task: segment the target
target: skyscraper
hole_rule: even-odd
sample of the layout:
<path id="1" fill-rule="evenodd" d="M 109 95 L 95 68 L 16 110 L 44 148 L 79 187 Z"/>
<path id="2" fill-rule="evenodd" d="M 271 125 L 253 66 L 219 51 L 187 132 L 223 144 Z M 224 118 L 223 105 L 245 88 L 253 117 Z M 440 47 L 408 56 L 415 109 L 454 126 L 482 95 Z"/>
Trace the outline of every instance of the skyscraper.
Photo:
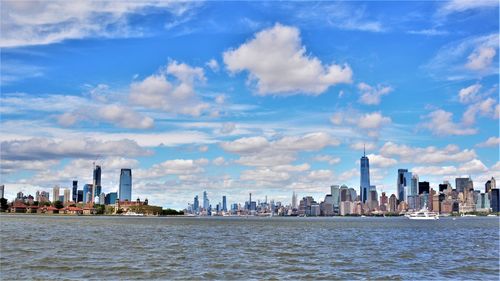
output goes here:
<path id="1" fill-rule="evenodd" d="M 83 188 L 83 196 L 82 201 L 83 203 L 87 203 L 91 202 L 91 200 L 93 185 L 91 184 L 85 184 Z"/>
<path id="2" fill-rule="evenodd" d="M 407 197 L 409 196 L 416 195 L 416 190 L 413 190 L 413 185 L 412 174 L 410 171 L 409 173 L 407 169 L 398 169 L 397 186 L 397 194 L 399 202 L 404 201 L 408 202 Z M 415 191 L 415 194 L 413 194 L 413 191 Z"/>
<path id="3" fill-rule="evenodd" d="M 199 199 L 197 194 L 194 198 L 193 207 L 193 211 L 195 212 L 199 212 Z"/>
<path id="4" fill-rule="evenodd" d="M 473 189 L 473 183 L 470 177 L 466 177 L 468 178 L 456 178 L 456 191 L 460 193 L 461 192 L 470 191 L 468 190 Z"/>
<path id="5" fill-rule="evenodd" d="M 369 164 L 369 160 L 364 151 L 364 154 L 362 158 L 361 156 L 360 163 L 360 201 L 364 203 L 366 202 L 368 194 L 368 191 L 370 187 L 370 183 Z"/>
<path id="6" fill-rule="evenodd" d="M 94 167 L 93 174 L 93 186 L 91 202 L 94 202 L 95 197 L 100 195 L 101 189 L 101 167 L 98 165 Z"/>
<path id="7" fill-rule="evenodd" d="M 120 201 L 124 201 L 126 200 L 131 201 L 132 195 L 131 197 L 132 187 L 132 174 L 131 169 L 121 169 L 120 179 L 119 188 L 119 199 Z"/>
<path id="8" fill-rule="evenodd" d="M 227 212 L 227 205 L 226 196 L 221 197 L 223 198 L 222 201 L 222 211 Z"/>
<path id="9" fill-rule="evenodd" d="M 77 191 L 78 186 L 78 182 L 77 180 L 73 180 L 72 193 L 72 199 L 75 203 L 78 202 Z"/>
<path id="10" fill-rule="evenodd" d="M 500 189 L 496 188 L 492 188 L 491 190 L 490 205 L 492 212 L 500 212 Z"/>
<path id="11" fill-rule="evenodd" d="M 53 200 L 52 201 L 54 202 L 59 200 L 59 193 L 60 189 L 59 186 L 55 186 L 54 188 L 53 186 L 53 198 L 52 196 Z"/>
<path id="12" fill-rule="evenodd" d="M 65 204 L 66 202 L 70 202 L 71 200 L 71 190 L 67 188 L 65 189 L 64 190 L 64 200 Z"/>
<path id="13" fill-rule="evenodd" d="M 331 187 L 331 191 L 332 201 L 334 212 L 338 212 L 339 208 L 340 200 L 340 187 L 337 185 L 332 185 Z"/>
<path id="14" fill-rule="evenodd" d="M 205 190 L 203 193 L 203 209 L 208 210 L 210 205 L 209 202 L 209 200 L 207 196 L 207 192 Z"/>
<path id="15" fill-rule="evenodd" d="M 5 189 L 4 185 L 0 185 L 0 198 L 4 198 L 4 189 Z"/>
<path id="16" fill-rule="evenodd" d="M 496 181 L 494 177 L 492 177 L 490 181 L 489 179 L 485 184 L 485 193 L 489 193 L 492 188 L 496 188 Z"/>
<path id="17" fill-rule="evenodd" d="M 293 192 L 292 197 L 292 209 L 297 209 L 297 196 L 295 192 Z"/>

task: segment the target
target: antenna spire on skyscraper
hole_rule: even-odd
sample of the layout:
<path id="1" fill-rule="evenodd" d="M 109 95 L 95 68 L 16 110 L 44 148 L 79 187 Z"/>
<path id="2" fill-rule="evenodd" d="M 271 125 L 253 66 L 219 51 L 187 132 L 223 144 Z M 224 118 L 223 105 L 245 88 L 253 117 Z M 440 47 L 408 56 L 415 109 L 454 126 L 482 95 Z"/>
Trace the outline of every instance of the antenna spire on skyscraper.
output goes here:
<path id="1" fill-rule="evenodd" d="M 364 145 L 364 157 L 366 157 L 365 144 Z"/>

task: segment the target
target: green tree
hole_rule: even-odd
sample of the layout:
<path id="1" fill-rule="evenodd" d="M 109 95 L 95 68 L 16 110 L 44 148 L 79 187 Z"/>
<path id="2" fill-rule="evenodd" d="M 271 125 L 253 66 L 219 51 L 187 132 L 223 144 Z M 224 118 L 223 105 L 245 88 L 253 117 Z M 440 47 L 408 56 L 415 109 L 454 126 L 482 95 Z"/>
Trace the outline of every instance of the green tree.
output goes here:
<path id="1" fill-rule="evenodd" d="M 58 209 L 60 209 L 64 207 L 63 203 L 60 201 L 58 200 L 54 202 L 54 207 Z"/>
<path id="2" fill-rule="evenodd" d="M 185 213 L 182 211 L 178 211 L 173 209 L 167 208 L 168 209 L 163 209 L 162 211 L 162 215 L 182 215 Z"/>
<path id="3" fill-rule="evenodd" d="M 33 204 L 35 206 L 39 206 L 39 201 L 34 201 Z"/>

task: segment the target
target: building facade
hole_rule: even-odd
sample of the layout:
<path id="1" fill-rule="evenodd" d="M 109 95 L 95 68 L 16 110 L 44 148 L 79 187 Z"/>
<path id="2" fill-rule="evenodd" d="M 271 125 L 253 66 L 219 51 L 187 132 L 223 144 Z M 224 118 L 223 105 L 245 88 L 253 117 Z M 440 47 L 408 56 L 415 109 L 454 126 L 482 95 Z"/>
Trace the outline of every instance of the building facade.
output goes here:
<path id="1" fill-rule="evenodd" d="M 131 201 L 132 197 L 132 173 L 131 169 L 121 169 L 120 177 L 119 190 L 119 199 L 120 201 L 124 201 L 126 200 Z"/>

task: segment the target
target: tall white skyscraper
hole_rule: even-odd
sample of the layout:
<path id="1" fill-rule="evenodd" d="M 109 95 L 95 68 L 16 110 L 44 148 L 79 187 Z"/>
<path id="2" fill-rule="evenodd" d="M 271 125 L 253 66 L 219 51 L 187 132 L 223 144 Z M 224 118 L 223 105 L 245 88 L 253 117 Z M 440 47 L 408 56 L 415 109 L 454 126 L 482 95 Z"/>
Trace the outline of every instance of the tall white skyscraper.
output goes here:
<path id="1" fill-rule="evenodd" d="M 59 194 L 60 190 L 59 186 L 54 186 L 53 189 L 53 193 L 52 202 L 54 202 L 59 200 Z"/>

